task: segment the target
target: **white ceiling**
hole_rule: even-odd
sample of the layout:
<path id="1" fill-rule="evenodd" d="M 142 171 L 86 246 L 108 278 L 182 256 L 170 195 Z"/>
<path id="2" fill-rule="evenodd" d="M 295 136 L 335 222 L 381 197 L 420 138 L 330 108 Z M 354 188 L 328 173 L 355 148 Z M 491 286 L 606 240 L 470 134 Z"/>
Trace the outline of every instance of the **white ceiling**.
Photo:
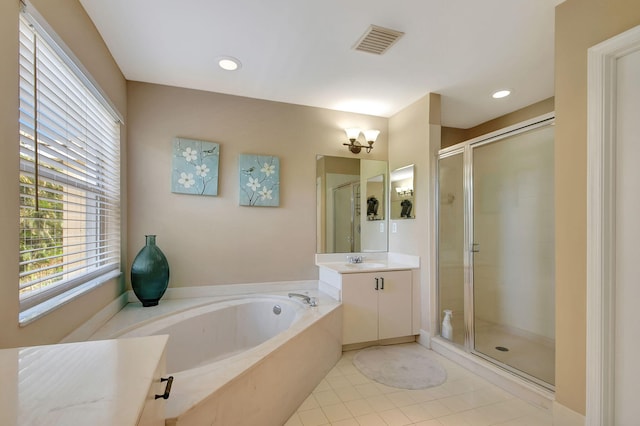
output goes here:
<path id="1" fill-rule="evenodd" d="M 442 125 L 467 128 L 554 95 L 554 7 L 564 0 L 201 0 L 80 0 L 99 31 L 127 79 L 325 108 L 389 117 L 428 93 L 442 94 Z M 404 36 L 381 57 L 351 49 L 371 23 L 404 32 Z M 234 56 L 242 62 L 241 70 L 230 72 L 217 67 L 218 56 Z M 491 92 L 505 87 L 513 90 L 511 97 L 499 100 L 491 99 Z"/>

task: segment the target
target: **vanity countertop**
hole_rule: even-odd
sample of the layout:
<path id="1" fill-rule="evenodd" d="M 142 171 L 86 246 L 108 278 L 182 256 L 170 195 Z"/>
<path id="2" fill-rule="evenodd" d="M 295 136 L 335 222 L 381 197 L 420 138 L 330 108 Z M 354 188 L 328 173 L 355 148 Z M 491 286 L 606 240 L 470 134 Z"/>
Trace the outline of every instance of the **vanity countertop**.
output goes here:
<path id="1" fill-rule="evenodd" d="M 9 426 L 36 425 L 90 425 L 94 426 L 135 425 L 140 416 L 156 370 L 163 354 L 168 337 L 164 335 L 138 338 L 72 343 L 6 349 L 0 350 L 0 371 L 3 386 L 0 390 L 0 424 Z"/>
<path id="2" fill-rule="evenodd" d="M 317 254 L 315 263 L 320 268 L 325 268 L 331 271 L 343 274 L 371 272 L 392 271 L 397 270 L 418 269 L 420 266 L 419 257 L 415 256 L 391 253 L 351 253 L 349 254 Z M 362 257 L 362 263 L 349 263 L 348 258 L 351 257 Z"/>

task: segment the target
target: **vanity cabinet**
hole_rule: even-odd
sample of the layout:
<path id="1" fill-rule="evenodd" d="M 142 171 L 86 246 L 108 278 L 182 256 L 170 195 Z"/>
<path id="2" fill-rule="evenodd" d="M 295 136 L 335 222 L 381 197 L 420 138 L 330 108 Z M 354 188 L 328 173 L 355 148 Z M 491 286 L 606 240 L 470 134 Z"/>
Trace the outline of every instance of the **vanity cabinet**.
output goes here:
<path id="1" fill-rule="evenodd" d="M 167 389 L 167 378 L 165 373 L 166 367 L 166 353 L 164 352 L 154 372 L 140 417 L 137 422 L 137 426 L 165 426 L 165 398 L 156 398 L 156 395 L 163 395 Z"/>
<path id="2" fill-rule="evenodd" d="M 127 425 L 156 426 L 165 425 L 165 399 L 155 399 L 155 394 L 164 394 L 165 382 L 160 383 L 160 377 L 165 370 L 165 350 L 168 339 L 166 335 L 69 343 L 4 349 L 0 350 L 0 365 L 3 371 L 0 404 L 0 425 L 25 426 L 29 425 L 100 426 Z"/>
<path id="3" fill-rule="evenodd" d="M 343 330 L 343 344 L 359 343 L 412 335 L 412 274 L 410 270 L 342 274 Z"/>

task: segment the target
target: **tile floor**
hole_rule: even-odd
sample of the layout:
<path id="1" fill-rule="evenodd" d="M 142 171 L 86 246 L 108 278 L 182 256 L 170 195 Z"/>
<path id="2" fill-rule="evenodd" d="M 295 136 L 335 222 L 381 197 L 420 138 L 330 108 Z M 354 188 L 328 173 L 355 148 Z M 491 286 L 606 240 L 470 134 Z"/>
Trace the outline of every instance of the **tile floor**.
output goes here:
<path id="1" fill-rule="evenodd" d="M 409 425 L 432 426 L 552 426 L 551 410 L 539 408 L 519 399 L 434 352 L 428 351 L 447 371 L 447 381 L 439 386 L 421 390 L 404 390 L 383 385 L 373 381 L 359 372 L 351 361 L 357 351 L 344 352 L 339 361 L 284 426 L 322 426 L 326 425 L 347 426 L 392 426 Z"/>

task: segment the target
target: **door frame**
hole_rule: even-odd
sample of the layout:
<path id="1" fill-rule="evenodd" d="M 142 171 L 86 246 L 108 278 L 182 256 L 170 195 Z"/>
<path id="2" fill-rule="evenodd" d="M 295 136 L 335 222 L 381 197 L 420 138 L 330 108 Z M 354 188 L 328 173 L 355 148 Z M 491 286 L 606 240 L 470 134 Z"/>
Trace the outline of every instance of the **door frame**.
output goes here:
<path id="1" fill-rule="evenodd" d="M 640 49 L 640 25 L 590 48 L 588 54 L 587 204 L 587 287 L 586 426 L 612 425 L 614 420 L 615 326 L 614 316 L 615 310 L 615 202 L 616 104 L 617 60 Z"/>

